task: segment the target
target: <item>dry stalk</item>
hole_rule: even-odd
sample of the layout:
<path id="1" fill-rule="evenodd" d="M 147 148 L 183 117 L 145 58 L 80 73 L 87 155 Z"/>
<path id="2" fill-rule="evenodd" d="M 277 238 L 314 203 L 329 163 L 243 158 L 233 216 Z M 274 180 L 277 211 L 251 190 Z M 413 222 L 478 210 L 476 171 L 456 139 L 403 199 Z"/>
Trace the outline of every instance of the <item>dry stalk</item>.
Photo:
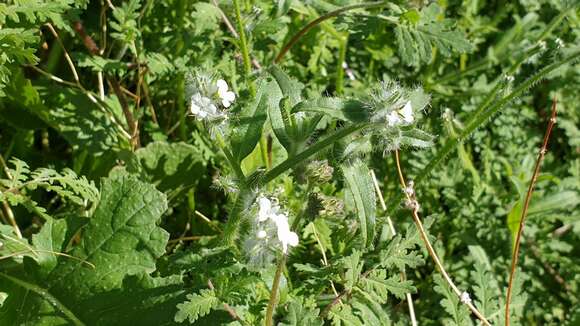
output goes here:
<path id="1" fill-rule="evenodd" d="M 535 165 L 534 171 L 530 181 L 520 218 L 520 221 L 512 257 L 509 280 L 506 297 L 505 320 L 505 325 L 510 326 L 510 300 L 511 302 L 513 283 L 515 278 L 516 270 L 520 248 L 521 240 L 523 233 L 523 229 L 525 224 L 525 220 L 534 189 L 540 170 L 541 162 L 542 162 L 547 151 L 548 142 L 553 128 L 556 122 L 557 104 L 557 99 L 554 98 L 551 109 L 551 114 L 545 134 L 544 133 L 543 143 L 538 155 Z"/>
<path id="2" fill-rule="evenodd" d="M 475 316 L 485 325 L 489 326 L 491 325 L 485 317 L 471 302 L 471 300 L 465 300 L 464 298 L 465 292 L 460 291 L 447 272 L 440 259 L 436 253 L 429 239 L 418 214 L 419 209 L 419 205 L 416 199 L 412 183 L 410 185 L 406 183 L 401 167 L 398 149 L 395 151 L 395 157 L 399 179 L 402 187 L 403 187 L 407 202 L 412 210 L 412 216 L 422 239 L 429 253 L 437 268 L 445 280 L 462 303 L 466 304 Z"/>

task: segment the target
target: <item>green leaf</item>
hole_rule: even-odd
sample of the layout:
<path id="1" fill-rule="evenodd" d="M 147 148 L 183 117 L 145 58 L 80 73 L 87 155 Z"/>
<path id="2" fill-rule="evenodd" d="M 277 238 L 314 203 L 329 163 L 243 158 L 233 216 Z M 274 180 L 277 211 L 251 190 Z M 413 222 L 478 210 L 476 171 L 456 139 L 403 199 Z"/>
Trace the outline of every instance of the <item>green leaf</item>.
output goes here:
<path id="1" fill-rule="evenodd" d="M 277 85 L 274 81 L 269 81 L 264 79 L 259 84 L 257 93 L 254 102 L 243 109 L 240 117 L 238 126 L 235 128 L 231 137 L 231 143 L 232 153 L 235 159 L 240 162 L 252 152 L 258 143 L 262 133 L 262 129 L 267 116 L 267 112 L 272 108 L 278 107 L 282 95 Z"/>
<path id="2" fill-rule="evenodd" d="M 470 317 L 470 313 L 467 307 L 460 302 L 458 297 L 454 293 L 440 275 L 435 275 L 434 280 L 436 284 L 435 288 L 434 288 L 436 292 L 444 296 L 440 303 L 447 313 L 451 315 L 452 319 L 444 318 L 444 323 L 448 325 L 456 325 L 460 326 L 467 325 L 472 325 Z"/>
<path id="3" fill-rule="evenodd" d="M 290 103 L 291 108 L 292 107 L 302 101 L 301 91 L 305 86 L 292 78 L 276 65 L 272 65 L 268 70 L 273 77 L 276 81 L 284 97 L 288 98 Z"/>
<path id="4" fill-rule="evenodd" d="M 206 163 L 202 157 L 202 154 L 196 147 L 182 142 L 172 143 L 163 142 L 159 141 L 150 143 L 145 147 L 138 149 L 134 154 L 134 159 L 128 158 L 126 170 L 139 176 L 141 180 L 154 184 L 158 190 L 166 193 L 172 198 L 195 185 L 199 179 L 203 176 Z"/>
<path id="5" fill-rule="evenodd" d="M 217 307 L 219 300 L 215 295 L 214 291 L 207 289 L 200 290 L 200 294 L 191 294 L 186 296 L 188 300 L 183 303 L 177 304 L 178 311 L 175 317 L 175 322 L 182 322 L 189 319 L 190 324 L 194 322 L 199 318 L 206 315 L 213 309 Z"/>
<path id="6" fill-rule="evenodd" d="M 299 299 L 294 300 L 289 303 L 288 307 L 288 311 L 283 321 L 285 322 L 278 324 L 284 326 L 323 326 L 323 321 L 319 317 L 319 309 L 315 308 L 316 306 L 314 302 L 310 303 L 303 299 L 303 297 L 299 297 Z"/>
<path id="7" fill-rule="evenodd" d="M 351 164 L 343 165 L 342 168 L 346 183 L 353 197 L 357 216 L 359 220 L 362 239 L 365 246 L 370 247 L 373 242 L 375 233 L 376 205 L 376 197 L 372 179 L 368 167 L 362 161 L 358 160 Z"/>
<path id="8" fill-rule="evenodd" d="M 361 279 L 362 288 L 367 292 L 372 293 L 382 299 L 382 303 L 386 302 L 389 293 L 401 299 L 405 298 L 406 294 L 415 292 L 417 290 L 412 286 L 412 282 L 408 280 L 402 281 L 399 275 L 398 275 L 387 278 L 385 270 L 373 270 L 367 277 Z"/>
<path id="9" fill-rule="evenodd" d="M 3 306 L 7 313 L 0 313 L 0 320 L 10 321 L 10 324 L 28 323 L 32 321 L 49 320 L 64 315 L 69 320 L 81 319 L 88 323 L 98 317 L 87 315 L 88 308 L 83 306 L 83 302 L 92 300 L 96 296 L 121 288 L 124 280 L 127 276 L 154 272 L 156 259 L 164 253 L 168 237 L 168 233 L 156 225 L 167 206 L 165 196 L 156 190 L 152 185 L 141 182 L 135 176 L 126 175 L 105 179 L 102 184 L 100 201 L 88 224 L 84 227 L 80 242 L 66 256 L 58 255 L 57 263 L 49 251 L 61 251 L 77 228 L 68 223 L 65 229 L 63 222 L 47 223 L 38 235 L 34 237 L 34 244 L 44 251 L 34 264 L 25 264 L 29 271 L 37 271 L 36 276 L 20 273 L 4 277 L 17 286 Z M 9 312 L 17 310 L 20 305 L 40 307 L 25 315 L 13 316 Z M 24 297 L 20 295 L 22 288 L 31 291 Z M 94 302 L 86 305 L 94 306 Z"/>
<path id="10" fill-rule="evenodd" d="M 401 59 L 408 65 L 419 66 L 423 63 L 431 62 L 433 47 L 437 48 L 441 54 L 447 57 L 454 53 L 463 53 L 472 51 L 473 47 L 465 38 L 462 32 L 452 29 L 450 20 L 436 21 L 435 17 L 440 10 L 438 4 L 432 4 L 421 11 L 421 20 L 418 25 L 412 26 L 402 23 L 397 24 L 394 31 Z"/>
<path id="11" fill-rule="evenodd" d="M 320 98 L 310 99 L 297 103 L 292 109 L 292 113 L 301 112 L 312 112 L 321 113 L 343 121 L 362 122 L 368 122 L 370 119 L 370 112 L 366 104 L 360 101 L 352 99 L 345 99 L 329 97 L 324 97 Z"/>
<path id="12" fill-rule="evenodd" d="M 149 184 L 143 183 L 133 176 L 128 175 L 103 180 L 101 189 L 102 197 L 89 223 L 85 228 L 81 243 L 72 250 L 71 254 L 80 259 L 93 264 L 95 268 L 89 268 L 80 261 L 65 259 L 54 269 L 48 282 L 49 288 L 70 303 L 96 292 L 119 287 L 124 277 L 144 272 L 151 272 L 155 270 L 155 260 L 165 252 L 165 247 L 168 237 L 168 233 L 156 225 L 167 206 L 165 196 Z"/>
<path id="13" fill-rule="evenodd" d="M 496 296 L 499 291 L 496 280 L 494 280 L 490 272 L 491 266 L 487 266 L 483 263 L 475 262 L 475 270 L 471 272 L 471 277 L 475 284 L 473 288 L 476 299 L 474 303 L 476 306 L 484 316 L 488 317 L 500 310 Z"/>

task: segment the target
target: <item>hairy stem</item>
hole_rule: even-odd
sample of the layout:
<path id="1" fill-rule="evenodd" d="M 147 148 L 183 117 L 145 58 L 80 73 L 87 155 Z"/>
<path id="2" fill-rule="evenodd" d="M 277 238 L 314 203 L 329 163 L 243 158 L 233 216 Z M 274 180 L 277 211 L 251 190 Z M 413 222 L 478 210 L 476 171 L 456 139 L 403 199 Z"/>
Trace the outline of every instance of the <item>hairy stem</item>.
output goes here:
<path id="1" fill-rule="evenodd" d="M 322 140 L 312 145 L 305 150 L 289 158 L 273 168 L 264 175 L 262 179 L 262 184 L 266 184 L 293 167 L 301 163 L 324 148 L 345 137 L 364 128 L 367 124 L 353 124 L 349 126 L 344 127 Z"/>
<path id="2" fill-rule="evenodd" d="M 405 190 L 404 192 L 408 202 L 415 205 L 411 205 L 412 209 L 412 216 L 422 239 L 429 253 L 437 268 L 445 280 L 460 300 L 462 302 L 467 305 L 476 317 L 481 320 L 483 324 L 489 326 L 491 325 L 484 316 L 470 301 L 465 301 L 461 299 L 462 293 L 454 283 L 441 262 L 432 245 L 423 226 L 420 218 L 418 214 L 419 206 L 414 196 L 414 190 L 410 191 L 406 189 L 408 186 L 405 180 L 401 167 L 398 149 L 395 152 L 395 157 L 398 174 L 401 185 Z"/>
<path id="3" fill-rule="evenodd" d="M 551 116 L 543 139 L 543 143 L 538 155 L 535 165 L 533 174 L 531 178 L 524 202 L 523 208 L 521 213 L 519 226 L 515 241 L 515 246 L 513 252 L 511 263 L 509 280 L 506 297 L 505 318 L 505 325 L 510 326 L 510 300 L 511 302 L 513 284 L 515 277 L 518 260 L 521 241 L 527 213 L 529 205 L 540 170 L 541 164 L 545 155 L 547 152 L 547 146 L 553 128 L 556 122 L 557 100 L 554 99 L 551 110 Z"/>
<path id="4" fill-rule="evenodd" d="M 245 76 L 251 95 L 255 96 L 256 92 L 255 87 L 251 79 L 252 68 L 251 65 L 251 60 L 249 54 L 249 50 L 245 30 L 243 21 L 241 15 L 241 11 L 239 1 L 241 0 L 233 0 L 234 7 L 238 28 L 239 38 L 243 61 L 244 67 Z"/>
<path id="5" fill-rule="evenodd" d="M 273 282 L 269 302 L 267 308 L 265 320 L 265 326 L 273 326 L 273 315 L 275 308 L 277 304 L 277 300 L 279 285 L 283 268 L 284 268 L 287 256 L 283 254 L 278 263 Z"/>

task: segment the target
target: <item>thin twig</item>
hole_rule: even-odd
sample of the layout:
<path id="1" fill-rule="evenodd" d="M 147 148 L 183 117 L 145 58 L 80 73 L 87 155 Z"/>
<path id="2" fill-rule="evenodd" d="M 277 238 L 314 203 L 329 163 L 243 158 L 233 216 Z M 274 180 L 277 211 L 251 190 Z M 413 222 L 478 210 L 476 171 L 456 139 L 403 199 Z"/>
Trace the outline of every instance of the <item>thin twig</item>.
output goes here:
<path id="1" fill-rule="evenodd" d="M 49 29 L 59 44 L 63 51 L 65 56 L 65 58 L 73 74 L 73 76 L 76 82 L 79 86 L 80 87 L 82 87 L 79 77 L 73 62 L 60 37 L 54 28 L 51 23 L 47 23 L 46 25 Z"/>
<path id="2" fill-rule="evenodd" d="M 133 113 L 130 108 L 128 103 L 119 83 L 113 78 L 109 78 L 108 80 L 114 92 L 118 99 L 120 104 L 128 126 L 131 137 L 132 148 L 135 149 L 139 147 L 139 132 L 138 123 L 135 119 Z"/>
<path id="3" fill-rule="evenodd" d="M 213 221 L 197 210 L 194 211 L 194 214 L 199 217 L 205 222 L 213 229 L 217 232 L 222 234 L 222 230 L 217 226 L 213 223 Z"/>
<path id="4" fill-rule="evenodd" d="M 489 326 L 491 325 L 485 317 L 470 301 L 462 299 L 462 293 L 455 284 L 445 269 L 429 240 L 425 230 L 418 214 L 419 209 L 419 205 L 415 199 L 414 190 L 412 189 L 412 185 L 408 185 L 405 180 L 401 167 L 398 149 L 395 151 L 395 157 L 398 174 L 402 188 L 403 187 L 406 198 L 412 209 L 412 216 L 422 239 L 429 253 L 437 268 L 445 280 L 462 303 L 466 304 L 476 317 L 481 320 L 483 324 Z"/>
<path id="5" fill-rule="evenodd" d="M 384 1 L 377 1 L 379 2 L 374 2 L 357 4 L 343 7 L 320 16 L 308 24 L 304 27 L 298 32 L 284 45 L 279 53 L 274 60 L 275 64 L 279 63 L 287 52 L 288 52 L 296 42 L 310 30 L 317 25 L 326 20 L 339 15 L 347 11 L 364 8 L 368 9 L 383 6 L 387 3 Z"/>
<path id="6" fill-rule="evenodd" d="M 8 202 L 5 198 L 3 201 L 2 199 L 2 206 L 3 214 L 13 227 L 16 234 L 18 238 L 22 239 L 22 234 L 20 229 L 15 219 L 14 215 Z M 0 153 L 0 163 L 4 172 L 8 178 L 12 181 L 13 177 L 10 172 L 2 155 Z"/>
<path id="7" fill-rule="evenodd" d="M 513 284 L 515 277 L 522 235 L 526 216 L 537 179 L 540 171 L 541 163 L 547 151 L 548 142 L 553 128 L 556 122 L 557 104 L 557 99 L 554 98 L 551 109 L 551 116 L 543 139 L 543 143 L 538 155 L 532 177 L 530 181 L 520 218 L 519 226 L 515 241 L 515 245 L 512 257 L 509 280 L 506 298 L 505 319 L 505 325 L 510 326 L 510 304 Z"/>
<path id="8" fill-rule="evenodd" d="M 283 254 L 278 263 L 272 285 L 271 293 L 269 301 L 267 308 L 265 320 L 265 326 L 273 326 L 273 314 L 277 303 L 278 297 L 278 290 L 283 268 L 284 268 L 287 256 Z"/>
<path id="9" fill-rule="evenodd" d="M 411 320 L 412 326 L 416 326 L 418 325 L 415 314 L 414 304 L 412 298 L 411 293 L 406 293 L 406 298 L 408 305 L 410 318 Z M 374 170 L 370 171 L 372 177 L 375 188 L 383 211 L 386 212 L 387 208 L 383 197 L 382 192 L 379 186 Z M 387 216 L 388 225 L 394 238 L 397 233 L 391 220 L 389 216 Z M 401 281 L 405 281 L 407 277 L 404 269 L 401 273 Z"/>

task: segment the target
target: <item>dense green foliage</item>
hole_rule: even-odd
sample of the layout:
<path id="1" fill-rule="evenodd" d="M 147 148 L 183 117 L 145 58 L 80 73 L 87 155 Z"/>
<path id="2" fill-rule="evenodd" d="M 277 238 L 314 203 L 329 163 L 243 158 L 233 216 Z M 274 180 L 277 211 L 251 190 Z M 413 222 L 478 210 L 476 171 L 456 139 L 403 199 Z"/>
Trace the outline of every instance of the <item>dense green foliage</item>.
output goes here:
<path id="1" fill-rule="evenodd" d="M 390 1 L 256 0 L 198 1 L 178 0 L 6 0 L 0 7 L 0 325 L 272 325 L 411 325 L 413 318 L 421 325 L 482 325 L 467 307 L 470 302 L 493 325 L 505 324 L 504 311 L 512 251 L 535 161 L 553 102 L 557 98 L 558 118 L 528 212 L 510 311 L 511 325 L 577 325 L 580 321 L 580 46 L 580 8 L 574 1 Z M 461 295 L 442 277 L 425 247 L 428 238 Z M 402 188 L 394 153 L 400 153 L 403 176 L 414 184 Z M 417 209 L 428 234 L 421 234 L 410 213 Z M 309 23 L 328 12 L 326 17 L 300 32 Z"/>

